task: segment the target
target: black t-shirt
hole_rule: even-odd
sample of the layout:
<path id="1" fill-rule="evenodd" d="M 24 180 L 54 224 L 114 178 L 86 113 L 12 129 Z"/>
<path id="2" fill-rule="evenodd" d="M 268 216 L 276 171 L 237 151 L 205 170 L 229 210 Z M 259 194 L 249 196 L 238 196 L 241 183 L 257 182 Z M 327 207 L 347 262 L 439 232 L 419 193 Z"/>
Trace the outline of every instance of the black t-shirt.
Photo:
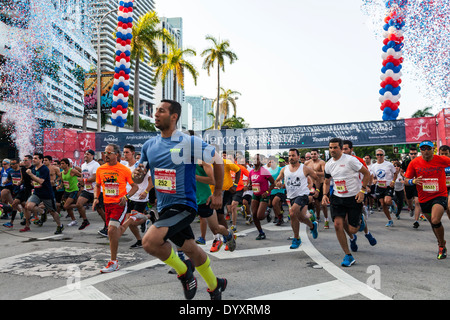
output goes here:
<path id="1" fill-rule="evenodd" d="M 44 179 L 44 182 L 41 184 L 36 183 L 38 182 L 32 181 L 32 182 L 34 189 L 34 194 L 40 198 L 41 199 L 53 199 L 54 197 L 53 190 L 50 179 L 50 172 L 47 166 L 43 165 L 38 169 L 37 169 L 33 166 L 31 167 L 32 173 L 41 179 Z"/>

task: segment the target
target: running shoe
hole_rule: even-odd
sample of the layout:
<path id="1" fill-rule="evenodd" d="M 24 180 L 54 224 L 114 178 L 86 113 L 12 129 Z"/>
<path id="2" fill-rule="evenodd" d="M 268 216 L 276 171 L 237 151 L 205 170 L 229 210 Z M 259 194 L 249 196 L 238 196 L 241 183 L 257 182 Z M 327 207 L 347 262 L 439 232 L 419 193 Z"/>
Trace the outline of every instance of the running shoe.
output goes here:
<path id="1" fill-rule="evenodd" d="M 299 245 L 300 247 L 302 241 L 301 240 L 300 238 L 296 239 L 297 238 L 293 238 L 292 243 L 290 247 L 290 249 L 295 249 L 299 248 Z"/>
<path id="2" fill-rule="evenodd" d="M 227 280 L 224 278 L 217 278 L 217 286 L 215 290 L 214 291 L 210 291 L 208 288 L 207 291 L 210 295 L 211 300 L 222 300 L 222 292 L 225 291 L 225 290 L 227 286 Z"/>
<path id="3" fill-rule="evenodd" d="M 200 236 L 196 241 L 197 244 L 204 245 L 206 244 L 206 240 L 202 237 Z"/>
<path id="4" fill-rule="evenodd" d="M 353 252 L 357 252 L 358 248 L 356 241 L 357 241 L 357 237 L 355 233 L 353 236 L 353 239 L 350 239 L 350 248 Z"/>
<path id="5" fill-rule="evenodd" d="M 98 234 L 104 237 L 108 237 L 108 229 L 109 228 L 105 227 L 104 228 L 98 231 Z"/>
<path id="6" fill-rule="evenodd" d="M 222 240 L 219 239 L 215 239 L 213 242 L 212 246 L 210 250 L 210 252 L 218 252 L 220 249 L 223 243 Z"/>
<path id="7" fill-rule="evenodd" d="M 417 229 L 419 226 L 419 222 L 417 221 L 415 221 L 413 225 L 413 228 Z"/>
<path id="8" fill-rule="evenodd" d="M 441 247 L 439 247 L 439 251 L 437 257 L 437 259 L 441 260 L 446 258 L 447 256 L 447 250 L 445 246 Z"/>
<path id="9" fill-rule="evenodd" d="M 78 230 L 82 230 L 86 228 L 86 227 L 90 225 L 90 222 L 88 220 L 84 220 L 78 229 Z"/>
<path id="10" fill-rule="evenodd" d="M 284 224 L 284 220 L 282 215 L 281 214 L 278 218 L 278 220 L 276 224 L 276 226 L 282 226 L 280 225 Z"/>
<path id="11" fill-rule="evenodd" d="M 368 239 L 368 240 L 371 246 L 375 246 L 377 244 L 377 240 L 372 236 L 370 232 L 364 236 Z"/>
<path id="12" fill-rule="evenodd" d="M 57 226 L 57 228 L 54 234 L 56 235 L 61 234 L 62 234 L 63 229 L 64 231 L 64 227 L 61 223 L 61 226 Z"/>
<path id="13" fill-rule="evenodd" d="M 235 242 L 236 237 L 231 229 L 229 229 L 229 235 L 225 237 L 224 235 L 224 242 L 226 242 L 226 251 L 228 251 L 232 252 L 235 250 L 236 246 L 236 240 Z"/>
<path id="14" fill-rule="evenodd" d="M 324 229 L 329 229 L 329 222 L 327 219 L 324 223 Z"/>
<path id="15" fill-rule="evenodd" d="M 8 223 L 4 223 L 3 226 L 9 228 L 13 228 L 13 224 L 10 222 L 6 222 Z"/>
<path id="16" fill-rule="evenodd" d="M 349 254 L 345 256 L 343 262 L 342 260 L 341 266 L 345 267 L 349 267 L 355 263 L 356 261 L 351 254 Z"/>
<path id="17" fill-rule="evenodd" d="M 19 232 L 27 232 L 31 230 L 29 227 L 25 226 L 24 228 L 19 230 Z"/>
<path id="18" fill-rule="evenodd" d="M 108 262 L 107 266 L 101 269 L 100 272 L 103 273 L 110 273 L 119 270 L 118 260 L 112 260 Z"/>
<path id="19" fill-rule="evenodd" d="M 135 221 L 139 219 L 146 219 L 146 216 L 143 214 L 135 210 L 132 210 L 130 214 L 130 218 L 134 220 Z"/>
<path id="20" fill-rule="evenodd" d="M 313 224 L 313 229 L 310 230 L 311 234 L 313 238 L 313 239 L 317 239 L 318 235 L 318 225 L 317 221 L 314 221 Z"/>
<path id="21" fill-rule="evenodd" d="M 191 260 L 189 260 L 191 259 L 184 261 L 187 267 L 187 271 L 183 275 L 179 275 L 178 278 L 182 284 L 182 285 L 184 292 L 185 298 L 189 300 L 193 299 L 196 293 L 197 287 L 197 281 L 194 275 L 193 276 L 194 267 Z"/>
<path id="22" fill-rule="evenodd" d="M 387 224 L 386 223 L 385 227 L 393 227 L 393 220 L 389 220 Z"/>
<path id="23" fill-rule="evenodd" d="M 69 227 L 74 226 L 76 226 L 77 225 L 77 221 L 76 220 L 72 220 L 68 225 Z"/>
<path id="24" fill-rule="evenodd" d="M 262 240 L 266 239 L 266 236 L 264 232 L 260 232 L 258 236 L 257 235 L 256 240 Z"/>
<path id="25" fill-rule="evenodd" d="M 361 221 L 359 230 L 360 232 L 364 230 L 366 225 L 364 215 L 365 214 L 361 215 Z"/>
<path id="26" fill-rule="evenodd" d="M 134 244 L 130 246 L 130 249 L 142 248 L 142 241 L 140 240 L 136 240 L 138 241 Z"/>

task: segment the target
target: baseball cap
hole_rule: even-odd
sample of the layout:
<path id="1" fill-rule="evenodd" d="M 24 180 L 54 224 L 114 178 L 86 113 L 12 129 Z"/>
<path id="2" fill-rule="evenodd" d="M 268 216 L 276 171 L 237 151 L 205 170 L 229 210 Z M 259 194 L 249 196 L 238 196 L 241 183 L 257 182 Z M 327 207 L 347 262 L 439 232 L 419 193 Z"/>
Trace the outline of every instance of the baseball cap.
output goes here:
<path id="1" fill-rule="evenodd" d="M 87 152 L 94 156 L 95 156 L 95 152 L 91 149 L 90 149 L 85 152 Z"/>
<path id="2" fill-rule="evenodd" d="M 427 146 L 433 148 L 434 146 L 434 145 L 431 141 L 428 140 L 422 141 L 419 146 L 420 149 L 423 146 Z"/>

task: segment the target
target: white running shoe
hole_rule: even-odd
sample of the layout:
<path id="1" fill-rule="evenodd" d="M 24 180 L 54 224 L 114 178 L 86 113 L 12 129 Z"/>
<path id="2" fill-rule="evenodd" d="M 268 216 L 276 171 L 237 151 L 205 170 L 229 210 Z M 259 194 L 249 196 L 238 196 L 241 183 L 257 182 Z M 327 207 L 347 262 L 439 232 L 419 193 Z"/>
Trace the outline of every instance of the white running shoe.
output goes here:
<path id="1" fill-rule="evenodd" d="M 135 210 L 132 210 L 130 214 L 130 218 L 134 220 L 135 221 L 139 219 L 147 219 L 147 217 L 143 214 Z"/>
<path id="2" fill-rule="evenodd" d="M 112 260 L 108 262 L 107 266 L 101 269 L 100 272 L 103 273 L 108 273 L 113 272 L 119 270 L 118 260 Z"/>
<path id="3" fill-rule="evenodd" d="M 74 226 L 78 225 L 77 224 L 77 220 L 72 220 L 68 225 L 69 227 Z"/>

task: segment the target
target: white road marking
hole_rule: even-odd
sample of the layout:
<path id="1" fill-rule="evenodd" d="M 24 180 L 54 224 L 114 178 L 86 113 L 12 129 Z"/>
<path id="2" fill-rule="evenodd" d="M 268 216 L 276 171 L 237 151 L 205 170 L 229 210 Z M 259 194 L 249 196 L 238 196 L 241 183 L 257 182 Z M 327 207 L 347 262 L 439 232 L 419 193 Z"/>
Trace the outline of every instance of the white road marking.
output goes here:
<path id="1" fill-rule="evenodd" d="M 285 291 L 252 298 L 248 300 L 319 300 L 330 300 L 337 299 L 352 295 L 359 293 L 352 288 L 344 284 L 339 280 L 332 281 Z"/>
<path id="2" fill-rule="evenodd" d="M 386 296 L 362 282 L 351 276 L 324 257 L 312 244 L 307 235 L 305 225 L 301 223 L 300 233 L 302 240 L 302 245 L 299 249 L 293 250 L 289 249 L 289 245 L 283 246 L 261 248 L 242 250 L 231 252 L 220 251 L 211 255 L 221 259 L 229 259 L 260 255 L 269 254 L 304 251 L 314 262 L 321 266 L 329 273 L 337 279 L 333 281 L 276 293 L 264 296 L 255 297 L 250 299 L 280 299 L 284 300 L 291 299 L 336 299 L 355 294 L 360 294 L 372 300 L 386 300 L 391 298 Z M 140 270 L 163 263 L 158 258 L 150 261 L 142 263 L 107 274 L 103 274 L 80 281 L 78 289 L 74 289 L 69 286 L 65 286 L 26 298 L 26 300 L 75 299 L 108 299 L 110 298 L 93 287 L 96 284 L 106 281 Z M 256 229 L 250 228 L 239 233 L 241 236 L 256 231 Z M 206 246 L 202 246 L 205 251 L 209 250 L 210 245 L 212 241 L 209 241 Z"/>

